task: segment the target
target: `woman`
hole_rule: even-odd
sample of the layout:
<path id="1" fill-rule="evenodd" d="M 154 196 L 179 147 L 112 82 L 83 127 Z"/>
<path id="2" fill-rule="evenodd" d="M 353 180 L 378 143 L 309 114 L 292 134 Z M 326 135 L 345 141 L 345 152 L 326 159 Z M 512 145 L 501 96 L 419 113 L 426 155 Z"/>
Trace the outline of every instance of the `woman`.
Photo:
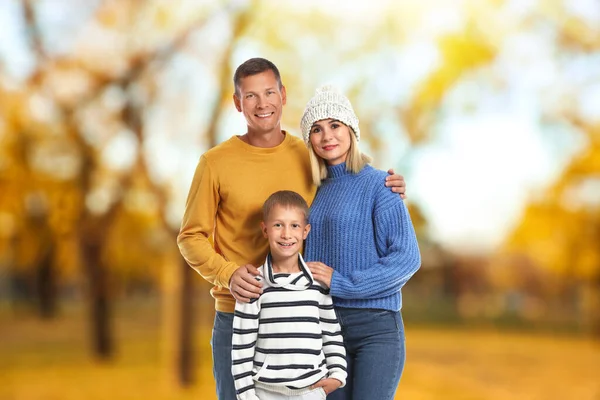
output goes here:
<path id="1" fill-rule="evenodd" d="M 400 310 L 402 305 L 401 288 L 420 266 L 420 252 L 410 217 L 402 199 L 381 184 L 387 174 L 370 166 L 370 159 L 358 150 L 360 135 L 358 120 L 348 99 L 331 87 L 322 87 L 308 103 L 301 121 L 302 134 L 309 150 L 314 183 L 319 187 L 312 205 L 310 219 L 312 230 L 306 244 L 306 258 L 314 277 L 329 287 L 342 330 L 347 354 L 348 368 L 347 385 L 331 394 L 328 399 L 379 400 L 393 399 L 403 370 L 405 358 L 405 344 L 404 329 Z"/>

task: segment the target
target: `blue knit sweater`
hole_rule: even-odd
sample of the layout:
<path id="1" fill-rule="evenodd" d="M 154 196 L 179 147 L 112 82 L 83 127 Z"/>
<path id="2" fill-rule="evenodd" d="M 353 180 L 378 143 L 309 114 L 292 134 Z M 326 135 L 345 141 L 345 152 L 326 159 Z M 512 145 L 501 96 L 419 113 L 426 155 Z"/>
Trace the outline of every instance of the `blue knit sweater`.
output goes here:
<path id="1" fill-rule="evenodd" d="M 350 308 L 371 308 L 398 311 L 402 307 L 401 288 L 418 269 L 421 263 L 420 253 L 413 226 L 408 211 L 399 195 L 394 193 L 384 185 L 386 173 L 366 165 L 357 175 L 347 171 L 343 163 L 328 168 L 328 176 L 322 183 L 312 204 L 310 214 L 311 231 L 306 242 L 305 259 L 309 261 L 320 261 L 334 269 L 330 292 L 336 306 Z"/>

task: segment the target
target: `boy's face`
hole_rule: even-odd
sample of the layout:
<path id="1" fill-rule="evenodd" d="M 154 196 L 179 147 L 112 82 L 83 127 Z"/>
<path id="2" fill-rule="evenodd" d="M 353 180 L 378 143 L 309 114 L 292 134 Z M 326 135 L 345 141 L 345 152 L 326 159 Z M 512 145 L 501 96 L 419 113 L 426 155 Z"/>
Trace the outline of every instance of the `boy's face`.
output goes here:
<path id="1" fill-rule="evenodd" d="M 269 70 L 258 74 L 245 77 L 241 79 L 238 89 L 239 93 L 233 96 L 235 106 L 238 111 L 243 113 L 246 120 L 249 132 L 264 133 L 268 133 L 276 130 L 280 130 L 280 123 L 283 107 L 286 103 L 286 94 L 285 87 L 280 87 L 273 71 Z"/>
<path id="2" fill-rule="evenodd" d="M 303 241 L 307 236 L 310 230 L 310 224 L 306 224 L 305 215 L 300 209 L 293 207 L 283 207 L 277 204 L 270 212 L 266 220 L 260 223 L 264 237 L 268 239 L 270 248 L 271 254 L 275 259 L 279 259 L 292 257 L 296 257 L 301 249 Z"/>

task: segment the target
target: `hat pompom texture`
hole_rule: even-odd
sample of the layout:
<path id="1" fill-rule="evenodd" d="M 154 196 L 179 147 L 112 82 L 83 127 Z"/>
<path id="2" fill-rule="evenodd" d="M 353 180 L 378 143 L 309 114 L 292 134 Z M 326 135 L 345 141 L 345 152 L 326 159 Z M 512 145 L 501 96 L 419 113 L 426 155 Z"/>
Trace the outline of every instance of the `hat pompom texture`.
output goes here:
<path id="1" fill-rule="evenodd" d="M 315 95 L 311 98 L 307 104 L 300 123 L 304 141 L 308 146 L 309 142 L 310 130 L 315 122 L 326 119 L 332 119 L 337 120 L 345 124 L 351 128 L 358 142 L 360 136 L 359 121 L 348 98 L 341 93 L 334 85 L 325 85 L 316 89 Z"/>

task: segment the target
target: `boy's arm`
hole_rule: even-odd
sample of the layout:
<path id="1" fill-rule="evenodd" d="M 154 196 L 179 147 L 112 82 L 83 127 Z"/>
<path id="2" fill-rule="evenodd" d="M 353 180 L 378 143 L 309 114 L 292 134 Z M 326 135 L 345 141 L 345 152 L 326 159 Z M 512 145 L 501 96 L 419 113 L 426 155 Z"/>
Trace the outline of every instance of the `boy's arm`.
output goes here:
<path id="1" fill-rule="evenodd" d="M 206 280 L 214 285 L 229 288 L 229 282 L 232 274 L 238 267 L 235 263 L 227 261 L 215 251 L 209 240 L 214 231 L 215 218 L 220 200 L 218 182 L 206 158 L 202 155 L 196 169 L 187 200 L 181 228 L 177 240 L 180 251 L 187 263 L 199 273 Z"/>
<path id="2" fill-rule="evenodd" d="M 341 387 L 345 386 L 346 382 L 347 372 L 346 354 L 342 336 L 341 329 L 334 310 L 331 296 L 322 292 L 319 307 L 321 331 L 322 331 L 323 352 L 325 356 L 328 370 L 328 378 L 338 379 L 341 383 Z"/>
<path id="3" fill-rule="evenodd" d="M 259 324 L 260 304 L 259 299 L 255 299 L 249 303 L 244 303 L 236 302 L 233 323 L 232 350 L 232 373 L 238 400 L 260 400 L 256 396 L 252 372 Z"/>

